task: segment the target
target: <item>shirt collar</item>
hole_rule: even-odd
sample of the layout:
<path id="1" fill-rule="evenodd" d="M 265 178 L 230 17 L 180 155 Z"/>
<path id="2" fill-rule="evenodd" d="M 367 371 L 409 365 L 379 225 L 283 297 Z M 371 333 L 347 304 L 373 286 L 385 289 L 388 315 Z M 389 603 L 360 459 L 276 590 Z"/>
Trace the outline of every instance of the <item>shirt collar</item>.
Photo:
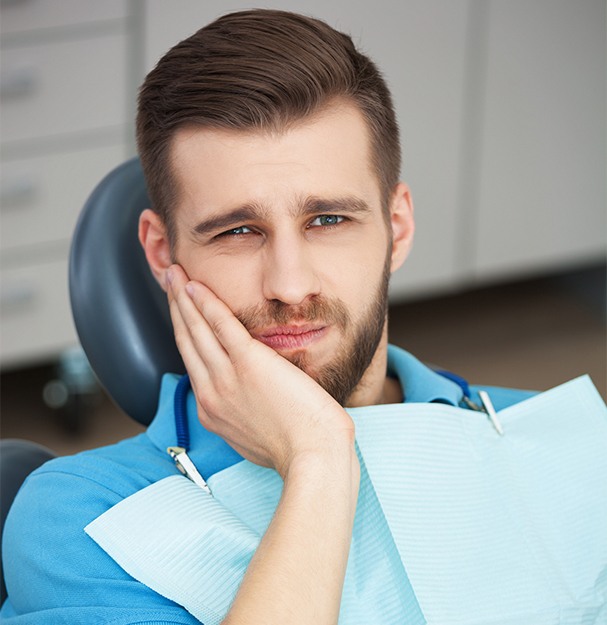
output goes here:
<path id="1" fill-rule="evenodd" d="M 463 391 L 459 385 L 432 370 L 408 352 L 393 345 L 388 345 L 388 375 L 399 380 L 403 390 L 405 403 L 424 403 L 437 402 L 458 406 L 463 396 Z"/>
<path id="2" fill-rule="evenodd" d="M 174 395 L 180 376 L 176 374 L 166 373 L 162 378 L 157 411 L 155 416 L 148 428 L 147 433 L 156 446 L 164 450 L 169 446 L 177 445 L 177 437 L 174 413 Z M 191 422 L 189 404 L 188 406 L 188 422 Z"/>

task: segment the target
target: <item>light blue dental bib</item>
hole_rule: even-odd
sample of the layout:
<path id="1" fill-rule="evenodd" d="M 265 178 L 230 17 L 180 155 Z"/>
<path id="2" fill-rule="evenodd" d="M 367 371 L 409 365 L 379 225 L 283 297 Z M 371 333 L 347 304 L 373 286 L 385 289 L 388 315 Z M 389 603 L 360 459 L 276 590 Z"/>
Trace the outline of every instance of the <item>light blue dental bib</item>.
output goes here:
<path id="1" fill-rule="evenodd" d="M 551 625 L 607 623 L 607 408 L 587 377 L 582 377 L 499 412 L 505 436 L 499 436 L 484 414 L 440 404 L 401 404 L 349 410 L 356 424 L 358 452 L 363 472 L 340 614 L 339 625 L 361 624 L 394 625 L 426 623 L 434 625 Z M 160 481 L 119 503 L 86 527 L 86 532 L 131 576 L 184 607 L 206 625 L 220 624 L 230 606 L 250 560 L 269 523 L 281 495 L 282 483 L 276 472 L 243 461 L 210 477 L 211 496 L 180 474 Z"/>

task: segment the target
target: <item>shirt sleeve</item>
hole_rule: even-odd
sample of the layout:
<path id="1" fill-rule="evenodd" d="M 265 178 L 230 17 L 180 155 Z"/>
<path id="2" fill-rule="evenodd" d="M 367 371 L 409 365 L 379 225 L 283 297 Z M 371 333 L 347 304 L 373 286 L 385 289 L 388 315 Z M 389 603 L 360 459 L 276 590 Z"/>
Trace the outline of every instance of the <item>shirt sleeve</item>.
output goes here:
<path id="1" fill-rule="evenodd" d="M 201 623 L 183 608 L 130 577 L 83 531 L 86 525 L 142 485 L 134 483 L 125 484 L 120 472 L 109 466 L 103 468 L 78 466 L 78 460 L 63 458 L 53 461 L 29 477 L 15 499 L 7 519 L 3 540 L 3 557 L 8 598 L 0 613 L 0 620 L 9 624 L 99 623 L 121 625 L 148 624 L 173 624 L 188 625 Z"/>

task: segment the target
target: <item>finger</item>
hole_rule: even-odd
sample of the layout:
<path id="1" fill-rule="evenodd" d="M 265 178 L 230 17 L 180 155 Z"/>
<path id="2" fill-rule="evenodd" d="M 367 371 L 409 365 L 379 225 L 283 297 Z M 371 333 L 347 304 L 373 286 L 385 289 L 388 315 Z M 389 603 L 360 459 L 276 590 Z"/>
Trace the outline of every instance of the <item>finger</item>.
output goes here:
<path id="1" fill-rule="evenodd" d="M 212 427 L 215 422 L 213 415 L 217 414 L 215 399 L 223 393 L 222 389 L 217 387 L 218 382 L 222 385 L 229 376 L 220 368 L 210 366 L 208 354 L 201 354 L 192 337 L 189 329 L 181 314 L 177 301 L 173 298 L 170 307 L 177 345 L 184 361 L 198 405 L 198 414 L 203 426 L 212 431 L 216 430 Z M 233 368 L 228 358 L 224 351 L 223 357 L 228 367 Z M 217 343 L 217 339 L 213 337 L 213 341 Z M 217 347 L 222 350 L 221 346 Z"/>
<path id="2" fill-rule="evenodd" d="M 207 287 L 199 282 L 190 280 L 183 269 L 178 265 L 172 265 L 169 271 L 170 290 L 173 298 L 177 300 L 180 309 L 185 322 L 191 330 L 202 318 L 215 338 L 223 346 L 223 342 L 218 338 L 222 332 L 220 328 L 225 322 L 232 321 L 232 331 L 239 333 L 242 340 L 250 338 L 248 332 L 235 317 L 230 309 Z M 212 320 L 218 326 L 213 327 Z"/>
<path id="3" fill-rule="evenodd" d="M 173 264 L 169 268 L 166 275 L 167 281 L 167 295 L 170 301 L 174 298 L 177 293 L 185 287 L 189 281 L 189 278 L 181 266 L 177 264 Z"/>
<path id="4" fill-rule="evenodd" d="M 177 346 L 190 377 L 196 396 L 201 400 L 203 395 L 199 394 L 204 391 L 206 395 L 212 387 L 212 380 L 224 374 L 214 363 L 214 359 L 209 355 L 209 351 L 203 352 L 199 349 L 183 316 L 177 300 L 171 288 L 169 288 L 169 307 Z M 204 342 L 207 346 L 212 341 L 216 343 L 218 350 L 223 350 L 209 328 L 208 330 L 210 339 Z M 223 353 L 223 360 L 230 366 L 228 356 Z M 205 323 L 201 316 L 202 323 Z"/>
<path id="5" fill-rule="evenodd" d="M 190 281 L 186 287 L 186 291 L 197 308 L 205 319 L 216 338 L 231 358 L 235 359 L 248 350 L 253 340 L 249 333 L 225 303 L 218 298 L 209 288 L 196 281 Z"/>
<path id="6" fill-rule="evenodd" d="M 188 328 L 182 316 L 175 299 L 171 298 L 169 305 L 170 313 L 174 331 L 177 346 L 194 387 L 204 388 L 209 381 L 209 373 L 208 368 L 201 357 L 193 342 Z"/>
<path id="7" fill-rule="evenodd" d="M 229 358 L 208 323 L 198 309 L 192 299 L 184 289 L 187 283 L 187 275 L 179 268 L 174 265 L 171 269 L 171 276 L 168 288 L 170 308 L 179 312 L 178 324 L 175 329 L 179 329 L 180 339 L 184 344 L 191 343 L 199 356 L 204 362 L 207 367 L 221 374 L 229 363 Z"/>

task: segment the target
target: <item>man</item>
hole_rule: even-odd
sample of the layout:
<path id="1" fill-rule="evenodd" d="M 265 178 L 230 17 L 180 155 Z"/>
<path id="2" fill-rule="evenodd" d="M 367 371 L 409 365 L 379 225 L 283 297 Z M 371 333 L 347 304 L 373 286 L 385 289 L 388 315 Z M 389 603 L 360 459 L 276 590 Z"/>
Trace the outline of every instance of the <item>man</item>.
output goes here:
<path id="1" fill-rule="evenodd" d="M 350 408 L 407 402 L 438 402 L 457 406 L 464 400 L 461 387 L 427 369 L 407 353 L 387 346 L 387 287 L 390 274 L 404 262 L 413 243 L 413 208 L 408 188 L 399 179 L 400 160 L 398 130 L 388 90 L 373 63 L 355 49 L 350 39 L 319 21 L 289 13 L 257 10 L 224 16 L 173 48 L 147 77 L 141 91 L 137 127 L 139 149 L 153 207 L 141 215 L 139 235 L 152 271 L 167 293 L 177 342 L 194 390 L 189 396 L 190 457 L 205 480 L 247 461 L 276 470 L 284 484 L 276 511 L 252 558 L 223 623 L 336 623 L 339 615 L 362 477 Z M 54 461 L 32 476 L 13 509 L 6 538 L 9 598 L 1 613 L 10 622 L 199 623 L 171 597 L 134 579 L 87 535 L 84 528 L 120 502 L 177 472 L 165 448 L 176 443 L 172 402 L 177 380 L 168 376 L 163 387 L 158 415 L 146 434 L 116 446 Z M 523 399 L 528 394 L 502 390 L 492 394 L 497 410 Z M 402 605 L 393 622 L 419 622 L 419 613 Z"/>

